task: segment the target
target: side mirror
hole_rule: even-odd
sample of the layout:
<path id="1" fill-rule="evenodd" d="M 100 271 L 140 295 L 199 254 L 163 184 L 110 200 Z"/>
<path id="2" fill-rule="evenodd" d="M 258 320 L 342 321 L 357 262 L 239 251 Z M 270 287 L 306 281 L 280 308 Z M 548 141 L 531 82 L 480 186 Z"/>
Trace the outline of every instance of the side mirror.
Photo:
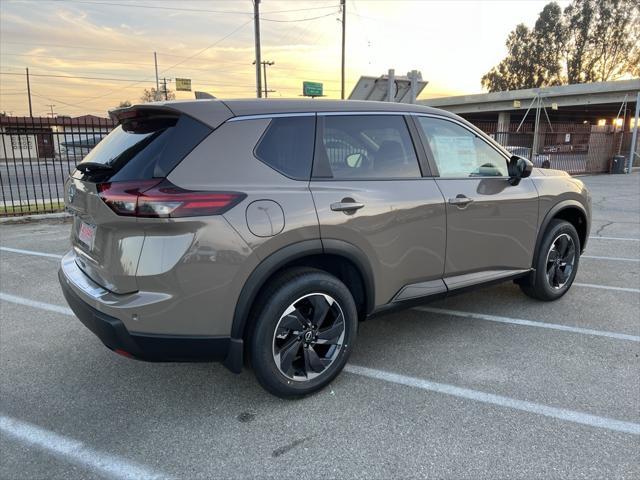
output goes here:
<path id="1" fill-rule="evenodd" d="M 521 179 L 524 178 L 529 177 L 532 171 L 533 167 L 533 163 L 527 159 L 516 155 L 515 155 L 510 158 L 508 166 L 509 178 L 509 183 L 514 186 L 519 184 Z"/>

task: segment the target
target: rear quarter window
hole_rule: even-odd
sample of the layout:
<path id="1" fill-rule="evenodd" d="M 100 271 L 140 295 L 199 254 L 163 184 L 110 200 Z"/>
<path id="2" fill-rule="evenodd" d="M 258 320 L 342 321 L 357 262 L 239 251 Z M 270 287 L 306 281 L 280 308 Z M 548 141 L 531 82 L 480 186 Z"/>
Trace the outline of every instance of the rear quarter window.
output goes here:
<path id="1" fill-rule="evenodd" d="M 272 119 L 270 123 L 255 149 L 255 156 L 264 163 L 286 176 L 298 180 L 310 180 L 314 146 L 315 130 L 315 116 L 304 116 L 302 117 L 285 117 Z"/>

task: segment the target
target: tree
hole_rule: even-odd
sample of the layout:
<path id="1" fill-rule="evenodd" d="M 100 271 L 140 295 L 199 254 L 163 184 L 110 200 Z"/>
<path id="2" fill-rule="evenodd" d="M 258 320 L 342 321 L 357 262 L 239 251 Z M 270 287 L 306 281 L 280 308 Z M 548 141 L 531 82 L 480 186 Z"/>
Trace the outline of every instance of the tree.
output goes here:
<path id="1" fill-rule="evenodd" d="M 490 91 L 494 91 L 509 90 L 521 88 L 523 84 L 531 85 L 535 84 L 534 73 L 534 64 L 532 63 L 531 52 L 533 48 L 533 37 L 531 32 L 527 26 L 523 24 L 519 24 L 509 35 L 506 43 L 508 54 L 499 64 L 482 77 L 482 85 L 488 87 Z"/>
<path id="2" fill-rule="evenodd" d="M 570 83 L 611 80 L 638 69 L 634 57 L 637 53 L 640 40 L 640 4 L 632 0 L 608 0 L 604 1 L 588 0 L 575 0 L 565 11 L 570 26 L 567 44 L 568 50 L 567 76 Z"/>
<path id="3" fill-rule="evenodd" d="M 163 88 L 158 91 L 154 88 L 149 89 L 144 89 L 143 93 L 140 99 L 143 103 L 145 103 L 163 100 L 165 99 L 165 93 Z M 170 90 L 167 90 L 167 100 L 174 100 L 176 97 L 174 92 Z"/>
<path id="4" fill-rule="evenodd" d="M 126 108 L 132 106 L 132 104 L 129 100 L 125 100 L 120 102 L 117 108 Z"/>
<path id="5" fill-rule="evenodd" d="M 640 4 L 635 0 L 574 0 L 563 12 L 555 2 L 547 4 L 540 14 L 532 31 L 522 24 L 509 34 L 506 44 L 508 52 L 505 58 L 481 78 L 482 85 L 491 91 L 531 88 L 568 83 L 576 83 L 613 80 L 627 74 L 638 75 L 640 54 Z"/>

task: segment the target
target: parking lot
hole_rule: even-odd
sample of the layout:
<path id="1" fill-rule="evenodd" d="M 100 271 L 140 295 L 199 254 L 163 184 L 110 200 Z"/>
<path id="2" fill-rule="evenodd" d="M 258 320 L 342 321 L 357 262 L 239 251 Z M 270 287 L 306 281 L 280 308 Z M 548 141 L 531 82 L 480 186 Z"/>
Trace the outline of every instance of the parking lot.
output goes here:
<path id="1" fill-rule="evenodd" d="M 582 177 L 593 193 L 593 223 L 589 243 L 572 290 L 556 303 L 539 303 L 523 295 L 513 283 L 489 287 L 415 309 L 379 317 L 360 324 L 358 341 L 346 371 L 326 389 L 304 400 L 286 401 L 271 396 L 261 389 L 249 370 L 235 376 L 219 364 L 152 364 L 125 359 L 109 351 L 67 310 L 56 276 L 58 258 L 68 249 L 68 222 L 1 224 L 0 417 L 0 478 L 8 478 L 362 478 L 640 478 L 640 174 L 636 174 Z"/>

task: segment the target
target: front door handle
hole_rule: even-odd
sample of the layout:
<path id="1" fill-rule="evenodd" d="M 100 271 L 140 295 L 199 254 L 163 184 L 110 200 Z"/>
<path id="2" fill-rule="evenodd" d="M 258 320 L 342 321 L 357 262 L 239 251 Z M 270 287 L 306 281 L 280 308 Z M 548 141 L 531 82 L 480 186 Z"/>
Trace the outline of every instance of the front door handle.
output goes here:
<path id="1" fill-rule="evenodd" d="M 359 209 L 363 208 L 365 205 L 362 203 L 356 202 L 349 198 L 345 198 L 340 202 L 331 203 L 330 207 L 332 211 L 341 211 L 347 213 L 352 213 Z"/>
<path id="2" fill-rule="evenodd" d="M 464 207 L 470 203 L 473 202 L 473 199 L 466 196 L 462 194 L 458 194 L 455 198 L 449 198 L 448 203 L 460 207 Z"/>

